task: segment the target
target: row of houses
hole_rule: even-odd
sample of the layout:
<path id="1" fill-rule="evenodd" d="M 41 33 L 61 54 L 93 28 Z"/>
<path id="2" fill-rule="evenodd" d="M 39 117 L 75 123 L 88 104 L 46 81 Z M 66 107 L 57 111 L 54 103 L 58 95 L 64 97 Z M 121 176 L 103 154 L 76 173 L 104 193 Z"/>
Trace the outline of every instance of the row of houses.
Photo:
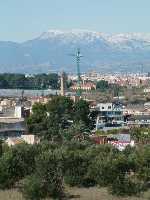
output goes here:
<path id="1" fill-rule="evenodd" d="M 90 101 L 90 107 L 92 110 L 96 110 L 98 114 L 97 117 L 95 124 L 95 130 L 93 131 L 101 130 L 106 131 L 116 129 L 127 129 L 131 127 L 132 126 L 150 126 L 150 104 L 148 101 L 147 103 L 140 106 L 138 105 L 129 105 L 125 106 L 118 102 L 116 103 L 109 102 L 107 103 L 97 103 L 94 101 Z M 33 135 L 27 134 L 27 131 L 23 130 L 20 126 L 18 130 L 18 124 L 16 129 L 13 126 L 12 131 L 17 131 L 17 134 L 12 136 L 8 134 L 7 138 L 5 138 L 8 144 L 11 145 L 22 142 L 26 142 L 30 144 L 35 143 L 37 142 Z M 29 110 L 25 107 L 21 105 L 16 105 L 15 108 L 14 113 L 14 117 L 15 119 L 19 119 L 24 118 L 30 114 L 30 111 L 31 107 L 29 107 L 30 109 Z M 107 138 L 103 137 L 105 141 L 106 139 L 113 145 L 118 145 L 123 146 L 118 148 L 122 148 L 126 146 L 126 144 L 129 144 L 129 141 L 125 141 L 121 143 L 121 141 L 108 140 L 108 137 Z M 37 102 L 46 103 L 46 102 L 51 99 L 45 98 L 40 97 L 35 99 L 33 100 L 35 100 L 33 104 Z M 8 132 L 7 133 L 12 130 L 9 129 L 4 131 Z M 31 143 L 31 139 L 32 137 L 32 141 Z M 24 132 L 23 134 L 21 133 Z"/>
<path id="2" fill-rule="evenodd" d="M 127 86 L 125 85 L 136 86 L 140 86 L 140 85 L 144 86 L 148 86 L 149 84 L 150 77 L 146 74 L 125 74 L 127 73 L 123 74 L 105 74 L 97 73 L 93 71 L 93 72 L 88 73 L 80 75 L 83 82 L 96 82 L 102 80 L 108 81 L 108 83 L 117 84 L 121 86 Z M 75 75 L 68 75 L 68 79 L 74 81 L 78 80 L 77 79 L 77 76 Z"/>

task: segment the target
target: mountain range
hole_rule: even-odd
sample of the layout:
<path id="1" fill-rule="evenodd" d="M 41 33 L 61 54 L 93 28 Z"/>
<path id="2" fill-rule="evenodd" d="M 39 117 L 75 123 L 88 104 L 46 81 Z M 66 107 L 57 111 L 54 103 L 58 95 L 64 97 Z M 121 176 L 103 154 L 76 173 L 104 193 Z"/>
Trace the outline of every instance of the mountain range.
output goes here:
<path id="1" fill-rule="evenodd" d="M 70 72 L 76 72 L 76 67 L 75 58 L 70 55 L 75 53 L 79 47 L 83 56 L 80 63 L 81 71 L 94 70 L 102 72 L 135 72 L 139 71 L 144 68 L 144 72 L 150 71 L 150 34 L 142 33 L 109 34 L 98 32 L 86 30 L 70 30 L 66 31 L 58 30 L 49 30 L 49 31 L 42 33 L 39 37 L 20 43 L 13 42 L 9 41 L 0 41 L 0 72 L 25 73 L 39 73 L 56 71 L 60 71 L 64 70 Z"/>

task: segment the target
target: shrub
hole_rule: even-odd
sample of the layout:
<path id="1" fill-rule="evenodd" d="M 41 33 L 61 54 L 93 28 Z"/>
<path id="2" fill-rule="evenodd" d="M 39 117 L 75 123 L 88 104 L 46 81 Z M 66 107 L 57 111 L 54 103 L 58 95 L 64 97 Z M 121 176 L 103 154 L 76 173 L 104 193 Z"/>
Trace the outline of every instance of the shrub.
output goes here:
<path id="1" fill-rule="evenodd" d="M 84 180 L 88 180 L 89 182 L 87 175 L 86 177 L 88 166 L 88 161 L 89 161 L 87 156 L 84 151 L 85 150 L 78 150 L 74 151 L 66 151 L 64 155 L 64 176 L 65 182 L 71 186 L 82 186 L 86 184 L 86 181 Z"/>
<path id="2" fill-rule="evenodd" d="M 24 199 L 33 200 L 39 200 L 45 197 L 44 185 L 42 183 L 40 178 L 36 175 L 33 175 L 28 177 L 24 180 L 22 192 L 24 197 L 26 198 Z"/>
<path id="3" fill-rule="evenodd" d="M 110 190 L 112 194 L 119 196 L 127 196 L 138 195 L 144 190 L 143 185 L 142 183 L 136 180 L 136 182 L 133 178 L 133 180 L 130 178 L 126 177 L 119 175 L 121 176 L 117 176 L 115 180 L 112 183 L 110 187 Z"/>

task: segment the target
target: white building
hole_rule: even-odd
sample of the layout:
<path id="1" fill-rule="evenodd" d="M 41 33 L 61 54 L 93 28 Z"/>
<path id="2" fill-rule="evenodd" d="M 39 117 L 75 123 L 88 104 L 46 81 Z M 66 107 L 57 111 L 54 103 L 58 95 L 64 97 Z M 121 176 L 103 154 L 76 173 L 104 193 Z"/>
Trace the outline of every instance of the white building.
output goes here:
<path id="1" fill-rule="evenodd" d="M 16 137 L 8 137 L 8 139 L 4 142 L 6 142 L 8 146 L 14 146 L 15 145 L 24 143 L 24 140 L 22 138 Z"/>
<path id="2" fill-rule="evenodd" d="M 96 108 L 98 112 L 98 115 L 96 123 L 96 130 L 100 129 L 104 130 L 108 130 L 120 128 L 124 126 L 124 121 L 123 110 L 123 106 L 119 104 L 107 103 L 99 103 L 101 104 L 97 104 L 97 108 Z"/>
<path id="3" fill-rule="evenodd" d="M 34 135 L 21 135 L 22 140 L 23 139 L 25 143 L 30 144 L 34 144 L 39 142 L 39 139 Z"/>
<path id="4" fill-rule="evenodd" d="M 8 145 L 9 146 L 14 146 L 15 145 L 24 143 L 31 144 L 31 145 L 39 143 L 40 139 L 39 141 L 39 137 L 38 139 L 35 135 L 21 135 L 21 137 L 8 137 L 8 140 L 7 138 L 6 142 Z"/>
<path id="5" fill-rule="evenodd" d="M 15 106 L 15 110 L 14 117 L 19 118 L 23 118 L 24 110 L 23 106 Z"/>

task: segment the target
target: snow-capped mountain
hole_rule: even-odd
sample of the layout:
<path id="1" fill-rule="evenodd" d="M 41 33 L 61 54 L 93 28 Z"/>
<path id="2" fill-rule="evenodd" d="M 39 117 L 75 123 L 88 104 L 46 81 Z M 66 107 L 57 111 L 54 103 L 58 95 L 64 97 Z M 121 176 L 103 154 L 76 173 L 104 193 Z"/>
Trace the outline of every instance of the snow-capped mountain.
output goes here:
<path id="1" fill-rule="evenodd" d="M 74 58 L 69 55 L 75 53 L 78 46 L 81 50 L 81 51 L 84 56 L 81 62 L 81 70 L 84 71 L 91 69 L 96 69 L 100 71 L 111 71 L 118 70 L 131 71 L 139 70 L 140 65 L 142 64 L 145 66 L 145 70 L 149 72 L 150 60 L 150 34 L 140 33 L 112 34 L 108 34 L 94 31 L 84 30 L 50 30 L 43 33 L 38 37 L 34 39 L 21 43 L 5 42 L 0 42 L 0 68 L 1 72 L 26 72 L 24 73 L 46 72 L 52 70 L 60 70 L 75 71 L 76 67 Z"/>
<path id="2" fill-rule="evenodd" d="M 144 44 L 149 43 L 150 45 L 150 34 L 135 33 L 117 34 L 109 34 L 98 32 L 97 32 L 86 30 L 75 29 L 75 30 L 66 31 L 56 30 L 50 30 L 42 34 L 38 39 L 43 40 L 50 40 L 55 38 L 55 39 L 59 38 L 60 39 L 64 42 L 73 41 L 75 42 L 83 40 L 88 43 L 90 43 L 94 41 L 94 40 L 98 40 L 103 41 L 107 43 L 111 46 L 112 45 L 117 45 L 123 48 L 123 45 L 125 45 L 128 43 L 132 42 L 136 47 L 136 42 L 139 43 L 139 42 L 144 45 Z"/>

